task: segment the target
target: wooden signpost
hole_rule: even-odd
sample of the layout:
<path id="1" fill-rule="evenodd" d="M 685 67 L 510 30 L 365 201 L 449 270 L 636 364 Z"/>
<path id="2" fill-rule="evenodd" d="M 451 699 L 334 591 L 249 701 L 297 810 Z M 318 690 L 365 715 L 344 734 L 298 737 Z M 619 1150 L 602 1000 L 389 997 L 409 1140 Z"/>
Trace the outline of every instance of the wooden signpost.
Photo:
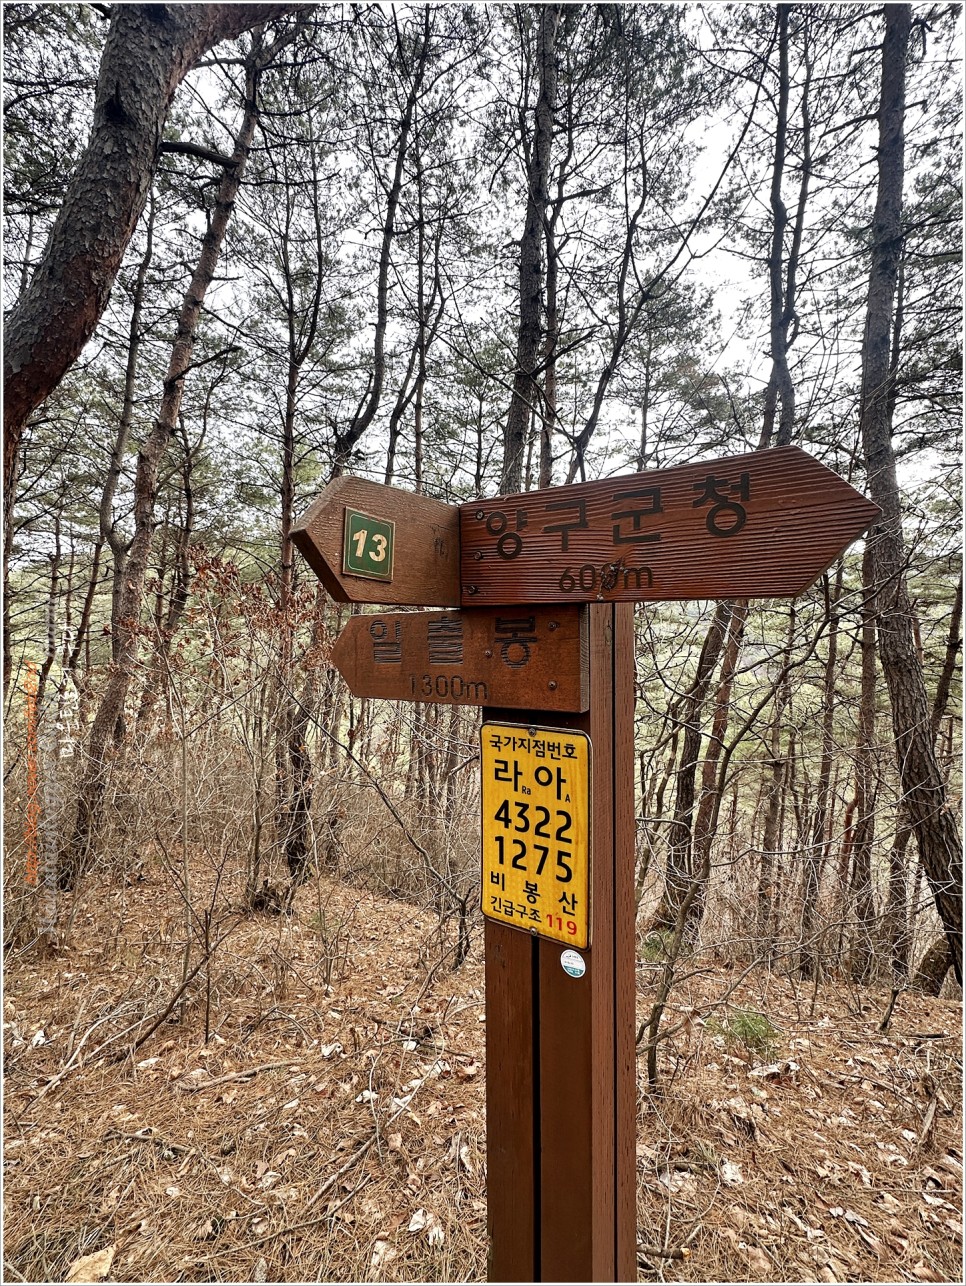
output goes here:
<path id="1" fill-rule="evenodd" d="M 634 661 L 633 601 L 794 595 L 805 589 L 880 514 L 877 507 L 801 450 L 791 447 L 453 507 L 358 479 L 340 478 L 328 486 L 294 530 L 297 546 L 337 601 L 462 609 L 458 611 L 365 614 L 350 619 L 332 656 L 356 695 L 484 705 L 481 735 L 487 1049 L 487 1189 L 490 1280 L 507 1281 L 636 1281 Z"/>
<path id="2" fill-rule="evenodd" d="M 578 951 L 558 940 L 532 934 L 492 916 L 484 884 L 484 957 L 486 996 L 486 1044 L 488 1277 L 493 1281 L 636 1281 L 636 1207 L 634 677 L 633 605 L 596 603 L 589 607 L 590 705 L 583 715 L 557 715 L 543 710 L 530 712 L 531 742 L 565 738 L 571 729 L 586 736 L 591 744 L 588 851 L 589 947 Z M 511 710 L 483 709 L 483 749 L 492 727 L 520 721 Z M 504 785 L 515 818 L 525 781 Z M 503 801 L 488 793 L 492 822 Z"/>

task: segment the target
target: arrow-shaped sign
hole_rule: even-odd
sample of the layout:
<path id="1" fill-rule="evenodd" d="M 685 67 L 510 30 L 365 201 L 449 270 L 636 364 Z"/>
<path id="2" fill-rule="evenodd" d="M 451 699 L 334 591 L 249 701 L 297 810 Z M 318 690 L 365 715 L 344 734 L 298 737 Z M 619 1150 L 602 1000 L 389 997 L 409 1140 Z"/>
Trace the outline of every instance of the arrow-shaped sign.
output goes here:
<path id="1" fill-rule="evenodd" d="M 459 606 L 459 530 L 458 509 L 439 501 L 358 478 L 343 476 L 330 482 L 292 530 L 293 541 L 335 601 L 425 606 Z"/>
<path id="2" fill-rule="evenodd" d="M 878 507 L 800 448 L 784 447 L 700 463 L 460 505 L 461 583 L 463 605 L 604 601 L 639 601 L 792 596 L 806 589 L 880 514 Z"/>
<path id="3" fill-rule="evenodd" d="M 581 712 L 588 708 L 589 680 L 586 610 L 576 604 L 547 607 L 368 614 L 351 617 L 333 647 L 332 660 L 356 696 L 465 705 L 488 705 L 521 709 Z"/>

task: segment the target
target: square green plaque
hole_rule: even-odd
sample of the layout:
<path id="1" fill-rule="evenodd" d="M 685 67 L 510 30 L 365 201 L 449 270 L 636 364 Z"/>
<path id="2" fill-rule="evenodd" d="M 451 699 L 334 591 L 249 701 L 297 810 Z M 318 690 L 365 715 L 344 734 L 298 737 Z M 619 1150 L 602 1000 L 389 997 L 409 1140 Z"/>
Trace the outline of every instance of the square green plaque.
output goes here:
<path id="1" fill-rule="evenodd" d="M 384 581 L 391 581 L 393 572 L 394 536 L 395 523 L 347 508 L 345 513 L 343 563 L 343 574 Z"/>

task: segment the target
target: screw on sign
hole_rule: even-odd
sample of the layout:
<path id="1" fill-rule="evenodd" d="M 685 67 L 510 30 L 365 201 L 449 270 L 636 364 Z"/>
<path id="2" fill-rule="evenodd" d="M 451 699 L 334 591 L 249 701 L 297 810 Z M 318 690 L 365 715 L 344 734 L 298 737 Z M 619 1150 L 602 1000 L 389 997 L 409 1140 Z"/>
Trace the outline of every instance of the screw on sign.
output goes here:
<path id="1" fill-rule="evenodd" d="M 878 516 L 879 508 L 803 450 L 789 447 L 460 505 L 461 583 L 463 604 L 598 601 L 652 601 L 734 597 L 782 597 L 801 593 Z"/>

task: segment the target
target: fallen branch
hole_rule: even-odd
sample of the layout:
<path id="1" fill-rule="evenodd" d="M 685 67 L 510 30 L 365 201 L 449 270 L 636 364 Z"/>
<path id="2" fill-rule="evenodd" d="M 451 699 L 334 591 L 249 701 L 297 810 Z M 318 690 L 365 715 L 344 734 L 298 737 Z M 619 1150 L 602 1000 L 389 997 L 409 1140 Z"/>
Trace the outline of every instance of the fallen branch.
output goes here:
<path id="1" fill-rule="evenodd" d="M 685 1260 L 690 1257 L 691 1252 L 687 1247 L 673 1249 L 667 1248 L 667 1249 L 644 1245 L 639 1244 L 637 1248 L 640 1255 L 679 1261 Z"/>
<path id="2" fill-rule="evenodd" d="M 339 1208 L 358 1193 L 365 1183 L 363 1179 L 351 1193 L 332 1210 L 328 1210 L 320 1215 L 265 1234 L 245 1243 L 243 1250 L 258 1246 L 266 1241 L 325 1222 Z M 374 1130 L 372 1134 L 337 1172 L 330 1176 L 306 1205 L 306 1211 L 321 1197 L 333 1187 L 368 1151 L 376 1140 L 378 1131 Z"/>
<path id="3" fill-rule="evenodd" d="M 232 1082 L 246 1080 L 262 1072 L 295 1065 L 305 1061 L 303 1057 L 264 1064 L 240 1071 L 219 1076 L 200 1083 L 185 1083 L 184 1077 L 178 1079 L 175 1083 L 178 1087 L 186 1092 L 200 1092 L 224 1084 Z"/>
<path id="4" fill-rule="evenodd" d="M 68 1062 L 60 1072 L 45 1084 L 32 1099 L 34 1105 L 59 1085 L 69 1074 L 104 1054 L 109 1048 L 147 1021 L 151 1024 L 120 1057 L 132 1056 L 168 1018 L 178 1001 L 195 977 L 210 960 L 216 949 L 230 934 L 240 921 L 240 916 L 213 944 L 193 968 L 185 975 L 165 1006 L 153 1020 L 142 1018 L 100 1044 L 84 1062 L 73 1066 L 85 1042 L 97 1027 L 124 1009 L 126 1004 L 96 1022 L 84 1035 L 74 1050 Z"/>
<path id="5" fill-rule="evenodd" d="M 96 1020 L 88 1029 L 74 1048 L 63 1068 L 46 1083 L 33 1098 L 33 1103 L 37 1103 L 64 1080 L 74 1068 L 76 1062 L 87 1040 L 98 1027 L 116 1017 L 130 1007 L 130 1002 L 124 1002 L 109 1013 Z M 115 1038 L 111 1038 L 96 1049 L 91 1057 L 98 1055 Z M 139 1024 L 135 1023 L 121 1033 L 122 1036 Z"/>

